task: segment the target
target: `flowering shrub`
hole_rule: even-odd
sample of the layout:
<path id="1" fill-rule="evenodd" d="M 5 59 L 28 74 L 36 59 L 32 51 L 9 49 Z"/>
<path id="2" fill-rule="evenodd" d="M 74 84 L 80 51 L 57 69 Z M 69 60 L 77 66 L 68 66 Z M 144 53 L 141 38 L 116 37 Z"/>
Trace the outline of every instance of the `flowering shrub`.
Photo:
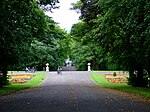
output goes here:
<path id="1" fill-rule="evenodd" d="M 127 78 L 127 74 L 116 74 L 114 77 L 114 74 L 103 74 L 103 75 L 109 82 L 116 83 L 123 83 L 128 82 Z"/>
<path id="2" fill-rule="evenodd" d="M 8 74 L 9 78 L 9 81 L 11 84 L 16 83 L 24 83 L 28 81 L 26 80 L 30 80 L 33 76 L 34 78 L 35 74 Z"/>

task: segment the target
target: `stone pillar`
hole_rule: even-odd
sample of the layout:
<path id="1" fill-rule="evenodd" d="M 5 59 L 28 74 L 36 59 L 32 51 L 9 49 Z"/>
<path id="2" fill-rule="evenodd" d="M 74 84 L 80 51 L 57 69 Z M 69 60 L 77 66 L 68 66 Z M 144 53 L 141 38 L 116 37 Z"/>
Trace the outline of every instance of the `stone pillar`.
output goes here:
<path id="1" fill-rule="evenodd" d="M 91 63 L 86 64 L 88 65 L 88 71 L 91 71 L 91 66 L 90 68 Z"/>
<path id="2" fill-rule="evenodd" d="M 46 63 L 46 71 L 49 71 L 49 63 Z"/>

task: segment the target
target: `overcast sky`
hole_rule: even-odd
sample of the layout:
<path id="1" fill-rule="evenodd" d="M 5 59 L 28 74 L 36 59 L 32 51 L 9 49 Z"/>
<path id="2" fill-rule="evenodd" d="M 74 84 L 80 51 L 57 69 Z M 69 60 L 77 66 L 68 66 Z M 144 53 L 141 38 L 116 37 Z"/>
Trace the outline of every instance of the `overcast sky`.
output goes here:
<path id="1" fill-rule="evenodd" d="M 60 6 L 60 7 L 59 9 L 55 9 L 54 8 L 53 13 L 49 12 L 45 12 L 45 14 L 51 17 L 52 17 L 55 22 L 58 22 L 60 27 L 66 29 L 68 31 L 70 31 L 72 25 L 78 22 L 80 20 L 78 20 L 80 15 L 75 12 L 76 11 L 70 10 L 69 10 L 71 7 L 71 3 L 75 3 L 79 0 L 59 0 L 60 2 L 60 3 L 56 5 Z"/>

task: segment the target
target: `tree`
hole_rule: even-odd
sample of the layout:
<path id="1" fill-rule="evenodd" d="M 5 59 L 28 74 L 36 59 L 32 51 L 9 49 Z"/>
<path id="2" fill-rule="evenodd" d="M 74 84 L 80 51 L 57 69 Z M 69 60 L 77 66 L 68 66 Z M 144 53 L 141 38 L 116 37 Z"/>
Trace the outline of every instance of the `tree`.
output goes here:
<path id="1" fill-rule="evenodd" d="M 8 0 L 2 0 L 4 1 L 0 1 L 0 16 L 4 18 L 0 18 L 1 33 L 0 34 L 0 52 L 1 50 L 0 57 L 0 67 L 2 74 L 3 72 L 3 77 L 0 77 L 0 86 L 6 85 L 8 81 L 7 80 L 7 71 L 8 67 L 18 63 L 21 60 L 22 56 L 27 56 L 27 52 L 24 51 L 29 51 L 28 48 L 30 48 L 31 43 L 34 38 L 41 38 L 44 33 L 44 30 L 46 26 L 45 18 L 44 13 L 40 8 L 37 3 L 33 0 L 23 0 L 25 1 L 19 0 L 14 0 L 16 1 Z M 52 0 L 48 2 L 51 3 L 49 2 L 53 3 L 54 1 Z"/>
<path id="2" fill-rule="evenodd" d="M 24 70 L 22 69 L 26 66 L 34 67 L 33 66 L 37 68 L 37 70 L 43 70 L 43 67 L 45 67 L 45 64 L 48 63 L 50 64 L 50 70 L 57 70 L 55 69 L 59 66 L 62 66 L 64 62 L 67 57 L 67 52 L 68 46 L 66 42 L 67 32 L 60 28 L 50 17 L 46 16 L 45 15 L 46 24 L 47 24 L 44 30 L 44 35 L 43 33 L 42 37 L 36 38 L 33 39 L 30 46 L 28 48 L 26 53 L 27 53 L 25 57 L 21 54 L 22 56 L 21 61 L 16 65 L 15 63 L 15 67 L 20 68 L 18 69 Z"/>
<path id="3" fill-rule="evenodd" d="M 87 68 L 87 63 L 91 63 L 93 71 L 94 70 L 98 70 L 99 68 L 104 69 L 106 69 L 107 68 L 105 62 L 105 58 L 103 52 L 103 48 L 102 48 L 99 46 L 97 44 L 93 39 L 93 33 L 89 25 L 85 22 L 80 22 L 78 23 L 73 25 L 70 33 L 72 41 L 69 41 L 73 43 L 72 45 L 71 43 L 72 49 L 71 48 L 72 54 L 71 52 L 73 60 L 74 58 L 74 63 L 76 66 L 76 68 L 79 68 L 81 70 L 86 70 Z"/>
<path id="4" fill-rule="evenodd" d="M 55 5 L 60 2 L 58 1 L 60 0 L 36 0 L 37 2 L 43 10 L 48 11 L 53 11 L 51 10 L 59 7 Z"/>
<path id="5" fill-rule="evenodd" d="M 144 44 L 148 42 L 149 35 L 146 34 L 148 26 L 148 21 L 144 21 L 148 19 L 147 11 L 149 10 L 147 6 L 149 4 L 148 0 L 143 2 L 142 0 L 137 1 L 133 0 L 126 2 L 125 0 L 119 1 L 121 0 L 109 0 L 106 2 L 101 2 L 106 5 L 103 6 L 106 13 L 102 19 L 101 28 L 100 27 L 101 33 L 101 41 L 110 40 L 111 45 L 107 44 L 106 44 L 113 58 L 117 63 L 117 64 L 121 65 L 129 70 L 130 74 L 130 81 L 132 85 L 137 86 L 145 86 L 146 84 L 144 77 L 143 70 L 146 69 L 145 63 L 147 62 L 148 58 L 144 57 L 146 56 L 145 54 L 147 49 L 149 45 Z M 133 71 L 137 71 L 136 75 Z"/>
<path id="6" fill-rule="evenodd" d="M 91 29 L 90 34 L 92 40 L 97 44 L 94 44 L 100 47 L 98 48 L 103 48 L 103 51 L 106 56 L 106 58 L 110 60 L 111 58 L 111 62 L 112 62 L 118 66 L 123 69 L 129 70 L 130 74 L 129 83 L 135 86 L 145 86 L 147 82 L 144 80 L 145 74 L 142 72 L 146 70 L 150 75 L 149 70 L 149 51 L 150 45 L 148 44 L 150 36 L 149 35 L 150 30 L 149 29 L 149 14 L 148 14 L 150 2 L 148 0 L 142 1 L 144 0 L 131 0 L 129 1 L 123 0 L 80 0 L 80 6 L 76 7 L 81 9 L 81 19 L 87 23 Z M 136 73 L 134 72 L 137 71 Z"/>

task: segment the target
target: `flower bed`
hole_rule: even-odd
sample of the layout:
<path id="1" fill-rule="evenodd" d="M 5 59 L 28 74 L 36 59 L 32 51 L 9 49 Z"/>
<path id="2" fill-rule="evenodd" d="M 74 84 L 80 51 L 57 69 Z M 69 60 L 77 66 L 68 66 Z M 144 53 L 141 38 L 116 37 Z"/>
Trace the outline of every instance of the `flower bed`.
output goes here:
<path id="1" fill-rule="evenodd" d="M 34 78 L 35 74 L 8 74 L 9 80 L 9 81 L 11 84 L 14 83 L 24 83 L 28 81 L 26 80 L 30 80 L 33 76 Z"/>
<path id="2" fill-rule="evenodd" d="M 118 74 L 115 76 L 112 75 L 114 74 L 103 74 L 103 75 L 109 82 L 116 83 L 124 83 L 129 81 L 127 79 L 128 75 L 126 74 Z"/>

